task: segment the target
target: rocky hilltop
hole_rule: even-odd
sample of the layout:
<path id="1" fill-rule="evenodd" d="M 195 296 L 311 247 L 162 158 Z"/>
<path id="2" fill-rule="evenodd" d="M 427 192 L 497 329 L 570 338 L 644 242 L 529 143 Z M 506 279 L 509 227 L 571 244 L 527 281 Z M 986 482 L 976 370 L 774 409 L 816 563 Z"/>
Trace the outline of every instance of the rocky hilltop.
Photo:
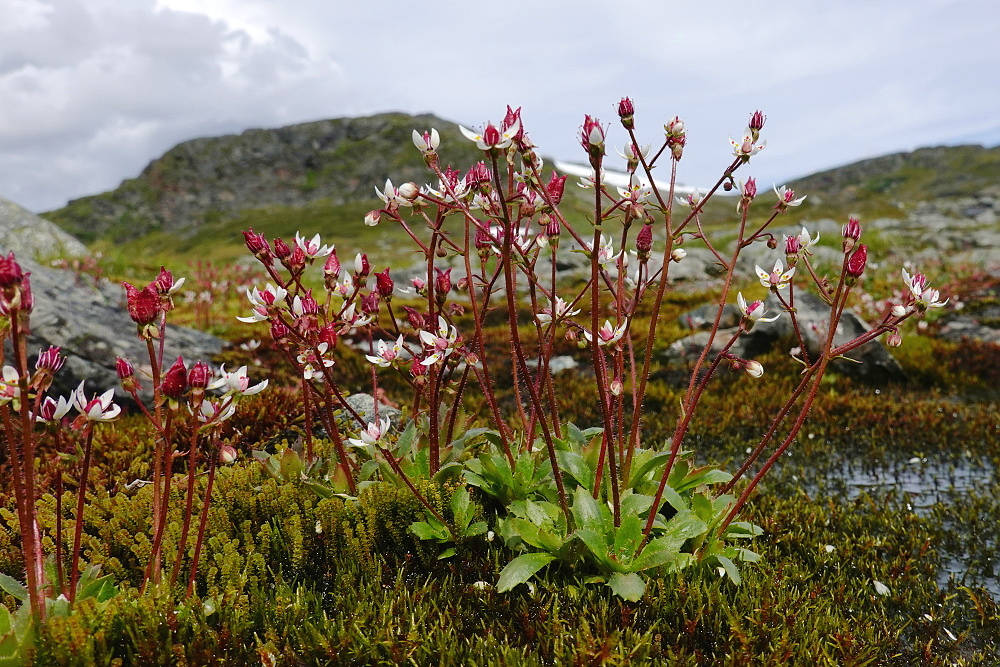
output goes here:
<path id="1" fill-rule="evenodd" d="M 885 207 L 890 206 L 906 212 L 918 203 L 936 199 L 950 199 L 975 196 L 983 190 L 1000 184 L 1000 147 L 986 148 L 980 145 L 929 147 L 867 159 L 801 178 L 792 184 L 797 191 L 815 193 L 810 196 L 821 201 L 824 205 Z"/>
<path id="2" fill-rule="evenodd" d="M 272 206 L 298 207 L 323 199 L 333 204 L 374 199 L 373 186 L 391 177 L 394 182 L 428 182 L 427 169 L 410 136 L 414 129 L 437 128 L 448 147 L 448 156 L 463 167 L 483 158 L 481 152 L 460 135 L 456 124 L 431 115 L 389 113 L 366 117 L 323 120 L 274 129 L 252 129 L 237 135 L 195 139 L 179 144 L 148 165 L 137 178 L 127 180 L 111 192 L 72 200 L 66 207 L 43 215 L 86 242 L 111 237 L 117 240 L 131 240 L 157 230 L 183 235 L 194 232 L 202 223 L 231 216 L 242 211 Z"/>

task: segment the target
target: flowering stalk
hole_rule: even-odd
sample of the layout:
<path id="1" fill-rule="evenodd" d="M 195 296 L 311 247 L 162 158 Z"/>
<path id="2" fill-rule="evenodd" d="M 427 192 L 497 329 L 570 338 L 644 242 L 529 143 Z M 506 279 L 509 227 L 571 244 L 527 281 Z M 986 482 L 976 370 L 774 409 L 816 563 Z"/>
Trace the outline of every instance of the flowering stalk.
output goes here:
<path id="1" fill-rule="evenodd" d="M 25 335 L 28 330 L 28 320 L 33 303 L 28 274 L 24 274 L 12 251 L 6 258 L 0 255 L 0 316 L 5 316 L 8 332 L 11 338 L 14 366 L 4 366 L 0 397 L 0 406 L 12 470 L 29 600 L 34 620 L 41 622 L 45 615 L 43 588 L 45 584 L 42 553 L 36 518 L 35 495 L 35 444 L 28 390 L 28 370 Z M 17 413 L 19 425 L 15 426 L 12 409 Z M 3 345 L 0 343 L 0 365 L 3 361 Z"/>

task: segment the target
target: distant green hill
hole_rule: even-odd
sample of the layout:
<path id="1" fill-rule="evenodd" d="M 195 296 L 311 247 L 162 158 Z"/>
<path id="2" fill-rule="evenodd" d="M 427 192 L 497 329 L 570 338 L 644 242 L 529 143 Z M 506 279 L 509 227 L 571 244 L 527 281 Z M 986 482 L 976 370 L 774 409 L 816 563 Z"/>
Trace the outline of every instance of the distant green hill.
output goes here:
<path id="1" fill-rule="evenodd" d="M 484 156 L 460 134 L 456 124 L 431 115 L 390 113 L 367 117 L 324 120 L 274 129 L 254 129 L 240 134 L 191 140 L 177 145 L 113 191 L 73 200 L 66 207 L 42 215 L 97 249 L 126 258 L 144 257 L 154 264 L 164 258 L 207 259 L 232 262 L 246 255 L 239 231 L 252 227 L 271 236 L 320 233 L 348 253 L 362 248 L 371 253 L 397 254 L 403 232 L 388 224 L 372 229 L 361 224 L 366 211 L 381 206 L 372 189 L 385 181 L 426 183 L 433 180 L 411 140 L 412 130 L 437 129 L 442 136 L 442 163 L 464 170 Z M 809 195 L 796 217 L 846 219 L 846 215 L 904 218 L 921 203 L 972 196 L 1000 184 L 1000 147 L 959 146 L 926 148 L 869 159 L 801 178 L 789 184 L 800 194 Z M 591 195 L 575 187 L 568 187 L 563 211 L 575 222 L 583 223 L 592 212 Z M 735 222 L 732 198 L 711 202 L 702 219 L 707 227 L 725 226 Z"/>
<path id="2" fill-rule="evenodd" d="M 835 219 L 853 213 L 862 213 L 866 216 L 903 217 L 919 203 L 940 199 L 974 196 L 986 189 L 1000 185 L 1000 147 L 987 148 L 977 145 L 930 147 L 868 159 L 801 178 L 790 184 L 798 193 L 810 195 L 807 200 L 809 215 L 814 217 L 819 213 Z"/>
<path id="3" fill-rule="evenodd" d="M 158 231 L 182 238 L 196 236 L 203 227 L 246 215 L 253 211 L 324 207 L 354 213 L 362 202 L 376 203 L 373 187 L 390 178 L 397 184 L 411 180 L 421 184 L 432 179 L 411 139 L 412 130 L 438 129 L 449 158 L 463 168 L 483 155 L 459 133 L 456 124 L 430 115 L 412 116 L 395 112 L 368 117 L 325 120 L 272 129 L 253 129 L 237 135 L 195 139 L 181 143 L 150 163 L 138 177 L 125 181 L 113 191 L 73 200 L 66 207 L 43 215 L 86 242 L 102 240 L 132 241 Z"/>

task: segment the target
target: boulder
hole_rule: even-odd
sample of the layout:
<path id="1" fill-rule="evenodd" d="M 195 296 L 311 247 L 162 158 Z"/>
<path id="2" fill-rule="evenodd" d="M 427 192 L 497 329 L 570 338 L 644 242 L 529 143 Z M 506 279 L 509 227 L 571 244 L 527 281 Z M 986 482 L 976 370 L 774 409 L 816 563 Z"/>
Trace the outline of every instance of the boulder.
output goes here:
<path id="1" fill-rule="evenodd" d="M 874 384 L 903 381 L 907 378 L 902 368 L 881 342 L 876 340 L 868 342 L 845 355 L 848 359 L 836 359 L 830 364 L 833 371 Z M 744 359 L 753 359 L 769 351 L 777 344 L 784 342 L 790 349 L 799 345 L 793 336 L 792 321 L 772 294 L 765 301 L 767 310 L 772 313 L 783 312 L 774 322 L 759 322 L 730 349 L 733 354 Z M 681 325 L 699 331 L 673 343 L 667 350 L 667 359 L 695 361 L 708 341 L 708 332 L 714 320 L 717 306 L 708 304 L 681 317 Z M 806 348 L 811 356 L 819 353 L 820 337 L 825 335 L 830 309 L 822 300 L 810 293 L 798 293 L 796 297 L 796 315 Z M 843 344 L 870 330 L 871 326 L 850 310 L 844 312 L 834 339 L 835 344 Z M 713 349 L 719 351 L 736 330 L 739 314 L 733 306 L 727 305 L 723 315 L 722 325 L 730 325 L 720 330 L 713 343 Z"/>
<path id="2" fill-rule="evenodd" d="M 0 197 L 0 246 L 5 254 L 13 251 L 20 261 L 22 258 L 43 261 L 54 258 L 81 257 L 86 255 L 88 251 L 84 244 L 49 221 L 6 199 Z"/>
<path id="3" fill-rule="evenodd" d="M 137 375 L 148 399 L 151 395 L 146 343 L 136 336 L 136 327 L 124 306 L 124 292 L 120 286 L 104 284 L 103 288 L 92 282 L 81 280 L 69 271 L 44 267 L 31 260 L 17 256 L 18 263 L 30 276 L 34 305 L 30 318 L 30 333 L 27 338 L 29 361 L 32 365 L 38 350 L 58 345 L 67 361 L 57 374 L 51 391 L 53 395 L 65 395 L 85 380 L 88 393 L 115 388 L 118 400 L 130 401 L 121 389 L 115 368 L 117 356 L 128 358 L 137 369 Z M 168 317 L 164 365 L 169 366 L 180 354 L 187 361 L 208 361 L 222 350 L 224 341 L 207 333 L 170 325 Z M 10 359 L 9 337 L 6 342 Z"/>

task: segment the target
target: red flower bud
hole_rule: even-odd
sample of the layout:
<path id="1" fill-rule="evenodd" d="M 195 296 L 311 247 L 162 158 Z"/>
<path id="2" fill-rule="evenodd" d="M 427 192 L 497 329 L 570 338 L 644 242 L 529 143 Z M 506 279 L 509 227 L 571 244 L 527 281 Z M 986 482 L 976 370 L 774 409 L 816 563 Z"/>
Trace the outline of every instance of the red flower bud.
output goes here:
<path id="1" fill-rule="evenodd" d="M 290 251 L 289 255 L 281 260 L 284 266 L 293 274 L 299 274 L 304 271 L 306 264 L 306 254 L 300 246 L 296 245 Z"/>
<path id="2" fill-rule="evenodd" d="M 390 269 L 388 268 L 382 272 L 378 272 L 374 274 L 376 278 L 376 288 L 379 294 L 386 299 L 391 298 L 394 288 L 394 283 L 389 274 Z"/>
<path id="3" fill-rule="evenodd" d="M 378 313 L 379 308 L 380 296 L 377 291 L 373 291 L 361 297 L 361 309 L 363 313 L 369 315 Z"/>
<path id="4" fill-rule="evenodd" d="M 438 298 L 442 298 L 452 289 L 452 282 L 450 276 L 452 269 L 443 270 L 439 269 L 435 269 L 436 276 L 435 281 L 435 290 L 436 288 Z"/>
<path id="5" fill-rule="evenodd" d="M 565 183 L 569 175 L 558 176 L 554 170 L 546 187 L 550 198 L 553 204 L 557 205 L 560 203 L 564 193 Z"/>
<path id="6" fill-rule="evenodd" d="M 270 331 L 271 336 L 274 341 L 283 341 L 290 335 L 290 331 L 288 327 L 279 321 L 272 321 Z"/>
<path id="7" fill-rule="evenodd" d="M 14 285 L 20 284 L 24 276 L 23 272 L 16 260 L 13 251 L 5 258 L 0 254 L 0 289 L 4 289 Z"/>
<path id="8" fill-rule="evenodd" d="M 176 400 L 182 395 L 187 388 L 187 372 L 182 357 L 179 356 L 172 366 L 163 374 L 160 387 L 162 393 L 169 398 Z"/>
<path id="9" fill-rule="evenodd" d="M 320 328 L 318 335 L 318 343 L 327 343 L 328 349 L 332 350 L 337 344 L 338 339 L 337 328 L 334 323 L 329 323 Z"/>
<path id="10" fill-rule="evenodd" d="M 35 366 L 37 370 L 44 370 L 53 373 L 57 372 L 65 362 L 65 358 L 60 354 L 61 348 L 57 346 L 50 346 L 46 351 L 39 350 L 39 354 L 37 358 Z"/>
<path id="11" fill-rule="evenodd" d="M 487 168 L 484 162 L 480 161 L 469 170 L 466 175 L 465 180 L 467 187 L 471 189 L 478 188 L 484 185 L 488 185 L 492 179 L 491 171 Z"/>
<path id="12" fill-rule="evenodd" d="M 605 133 L 598 119 L 585 114 L 585 119 L 580 131 L 580 141 L 582 146 L 588 153 L 592 160 L 598 159 L 604 155 L 605 149 L 604 145 L 605 137 Z"/>
<path id="13" fill-rule="evenodd" d="M 426 321 L 423 314 L 408 306 L 403 306 L 403 307 L 407 314 L 407 321 L 415 330 L 423 330 L 425 327 Z"/>
<path id="14" fill-rule="evenodd" d="M 119 378 L 123 380 L 133 377 L 135 372 L 132 364 L 127 359 L 119 357 L 116 361 L 116 371 Z"/>
<path id="15" fill-rule="evenodd" d="M 274 254 L 278 259 L 283 261 L 291 255 L 291 248 L 280 238 L 274 238 Z"/>
<path id="16" fill-rule="evenodd" d="M 519 107 L 515 110 L 508 105 L 506 114 L 501 126 L 502 131 L 505 132 L 516 124 L 520 122 L 521 107 Z M 518 131 L 513 138 L 515 141 L 519 141 L 523 136 L 523 125 L 521 125 Z"/>
<path id="17" fill-rule="evenodd" d="M 142 388 L 135 376 L 134 368 L 130 362 L 123 358 L 119 357 L 116 361 L 116 371 L 121 383 L 122 388 L 127 392 L 134 395 Z"/>
<path id="18" fill-rule="evenodd" d="M 266 238 L 263 234 L 254 232 L 252 228 L 242 232 L 245 238 L 245 242 L 248 249 L 254 256 L 263 261 L 269 261 L 271 254 L 271 250 Z"/>
<path id="19" fill-rule="evenodd" d="M 867 260 L 867 247 L 862 243 L 848 259 L 846 269 L 847 275 L 854 278 L 860 277 L 864 271 Z"/>
<path id="20" fill-rule="evenodd" d="M 160 298 L 154 282 L 140 290 L 136 288 L 127 282 L 123 282 L 126 291 L 127 307 L 130 317 L 141 327 L 153 323 L 160 312 L 161 305 Z"/>
<path id="21" fill-rule="evenodd" d="M 634 106 L 630 98 L 624 96 L 619 103 L 618 108 L 618 114 L 622 122 L 623 127 L 627 129 L 632 129 L 634 126 Z"/>
<path id="22" fill-rule="evenodd" d="M 161 270 L 157 278 L 153 283 L 159 294 L 164 295 L 169 294 L 174 285 L 174 279 L 170 271 L 166 270 L 165 267 L 161 266 Z"/>
<path id="23" fill-rule="evenodd" d="M 766 120 L 766 116 L 759 110 L 756 110 L 752 115 L 749 122 L 749 126 L 752 131 L 757 131 L 761 130 Z"/>
<path id="24" fill-rule="evenodd" d="M 188 385 L 194 389 L 204 389 L 208 386 L 211 373 L 209 368 L 204 362 L 198 361 L 190 370 L 187 377 Z"/>
<path id="25" fill-rule="evenodd" d="M 643 225 L 636 238 L 636 248 L 639 259 L 648 259 L 652 246 L 652 224 L 643 224 Z"/>
<path id="26" fill-rule="evenodd" d="M 851 216 L 847 224 L 845 224 L 842 230 L 843 237 L 846 238 L 852 239 L 856 241 L 860 239 L 862 233 L 862 229 L 858 219 Z"/>

